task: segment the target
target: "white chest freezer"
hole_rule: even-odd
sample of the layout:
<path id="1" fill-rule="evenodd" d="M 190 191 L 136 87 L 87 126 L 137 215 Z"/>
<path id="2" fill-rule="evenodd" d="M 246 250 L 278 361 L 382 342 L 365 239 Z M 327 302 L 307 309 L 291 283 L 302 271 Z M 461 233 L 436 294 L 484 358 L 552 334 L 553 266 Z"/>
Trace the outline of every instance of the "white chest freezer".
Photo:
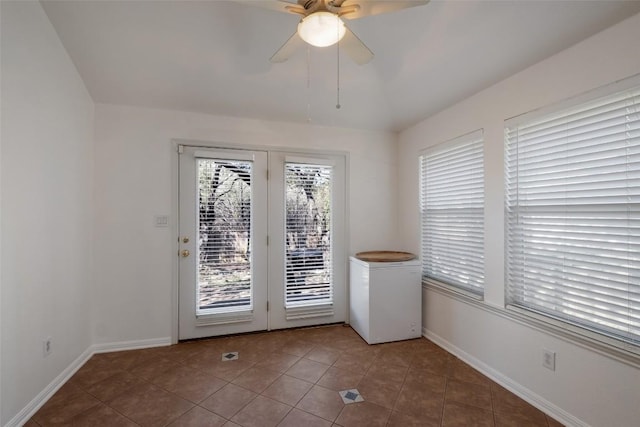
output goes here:
<path id="1" fill-rule="evenodd" d="M 422 321 L 421 306 L 422 299 L 421 282 L 421 267 L 419 259 L 401 262 L 366 262 L 351 256 L 350 261 L 350 323 L 353 329 L 369 344 L 388 342 L 416 338 L 421 336 L 421 325 Z"/>

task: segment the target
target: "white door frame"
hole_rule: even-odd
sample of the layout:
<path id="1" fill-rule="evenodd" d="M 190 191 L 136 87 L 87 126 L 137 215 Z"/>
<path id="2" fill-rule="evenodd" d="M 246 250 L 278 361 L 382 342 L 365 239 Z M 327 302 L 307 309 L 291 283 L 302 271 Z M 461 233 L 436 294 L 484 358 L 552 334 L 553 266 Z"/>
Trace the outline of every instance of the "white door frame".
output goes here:
<path id="1" fill-rule="evenodd" d="M 344 156 L 345 161 L 344 194 L 345 203 L 344 208 L 344 223 L 345 245 L 344 252 L 350 255 L 350 210 L 349 206 L 350 196 L 350 152 L 335 150 L 321 150 L 287 146 L 240 144 L 198 140 L 182 139 L 173 139 L 170 141 L 172 178 L 171 185 L 171 216 L 170 225 L 173 242 L 171 250 L 172 256 L 171 319 L 171 342 L 174 344 L 178 343 L 179 329 L 179 261 L 178 253 L 180 247 L 178 238 L 179 228 L 179 157 L 178 150 L 181 145 L 211 149 L 228 149 L 296 153 L 303 155 L 314 155 L 318 156 L 329 155 L 337 155 Z M 348 273 L 345 278 L 345 323 L 349 322 L 349 296 Z M 348 270 L 348 255 L 343 261 L 345 274 Z"/>

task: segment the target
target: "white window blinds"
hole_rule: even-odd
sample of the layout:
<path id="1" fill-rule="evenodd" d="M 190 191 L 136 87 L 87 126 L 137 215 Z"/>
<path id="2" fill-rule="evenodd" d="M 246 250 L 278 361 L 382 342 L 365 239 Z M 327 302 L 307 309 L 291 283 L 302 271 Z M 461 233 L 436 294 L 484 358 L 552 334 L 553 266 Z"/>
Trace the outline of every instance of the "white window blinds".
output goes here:
<path id="1" fill-rule="evenodd" d="M 484 191 L 483 136 L 481 130 L 425 151 L 420 157 L 421 185 L 420 194 L 423 274 L 427 280 L 431 279 L 458 287 L 476 294 L 482 294 L 484 286 Z"/>
<path id="2" fill-rule="evenodd" d="M 333 300 L 333 283 L 331 227 L 332 211 L 332 167 L 326 165 L 285 163 L 286 203 L 286 236 L 285 243 L 286 263 L 285 304 L 287 308 L 312 305 L 331 304 Z"/>
<path id="3" fill-rule="evenodd" d="M 252 162 L 201 158 L 197 158 L 197 167 L 198 212 L 197 221 L 198 239 L 197 264 L 198 274 L 197 281 L 198 315 L 238 310 L 246 310 L 252 308 L 251 251 Z"/>
<path id="4" fill-rule="evenodd" d="M 506 259 L 507 303 L 570 323 L 637 345 L 640 341 L 640 87 L 585 103 L 573 108 L 531 119 L 517 118 L 506 124 L 506 215 L 507 224 Z"/>

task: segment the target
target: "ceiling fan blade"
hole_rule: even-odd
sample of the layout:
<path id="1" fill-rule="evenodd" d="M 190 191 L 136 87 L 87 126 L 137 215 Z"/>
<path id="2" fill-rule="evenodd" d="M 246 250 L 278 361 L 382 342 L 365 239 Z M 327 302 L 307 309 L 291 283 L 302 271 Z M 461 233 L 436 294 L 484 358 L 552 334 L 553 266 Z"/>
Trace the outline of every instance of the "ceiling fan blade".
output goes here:
<path id="1" fill-rule="evenodd" d="M 298 49 L 304 46 L 305 42 L 301 39 L 297 32 L 295 32 L 270 59 L 270 62 L 275 63 L 279 63 L 284 62 L 291 57 L 292 54 Z"/>
<path id="2" fill-rule="evenodd" d="M 342 0 L 344 1 L 334 0 L 334 5 L 344 7 L 357 5 L 359 7 L 354 11 L 340 16 L 347 20 L 358 19 L 364 17 L 388 13 L 408 8 L 427 4 L 431 0 L 389 0 L 385 1 L 379 0 Z"/>
<path id="3" fill-rule="evenodd" d="M 374 55 L 372 51 L 347 27 L 345 35 L 340 42 L 340 48 L 344 50 L 351 59 L 359 65 L 363 65 L 369 62 L 373 59 Z"/>
<path id="4" fill-rule="evenodd" d="M 270 10 L 287 13 L 304 13 L 304 8 L 295 2 L 288 1 L 284 0 L 231 0 L 235 2 Z"/>

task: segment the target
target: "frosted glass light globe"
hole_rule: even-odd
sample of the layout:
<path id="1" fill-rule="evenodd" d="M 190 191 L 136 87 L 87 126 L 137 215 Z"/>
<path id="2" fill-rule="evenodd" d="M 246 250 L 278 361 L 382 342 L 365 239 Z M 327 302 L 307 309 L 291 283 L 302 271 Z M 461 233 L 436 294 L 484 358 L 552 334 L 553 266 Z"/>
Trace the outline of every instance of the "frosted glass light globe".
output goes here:
<path id="1" fill-rule="evenodd" d="M 321 47 L 330 46 L 340 41 L 344 36 L 346 32 L 346 27 L 344 23 L 338 15 L 325 11 L 320 11 L 312 14 L 302 19 L 298 26 L 298 33 L 304 41 L 314 46 Z"/>

